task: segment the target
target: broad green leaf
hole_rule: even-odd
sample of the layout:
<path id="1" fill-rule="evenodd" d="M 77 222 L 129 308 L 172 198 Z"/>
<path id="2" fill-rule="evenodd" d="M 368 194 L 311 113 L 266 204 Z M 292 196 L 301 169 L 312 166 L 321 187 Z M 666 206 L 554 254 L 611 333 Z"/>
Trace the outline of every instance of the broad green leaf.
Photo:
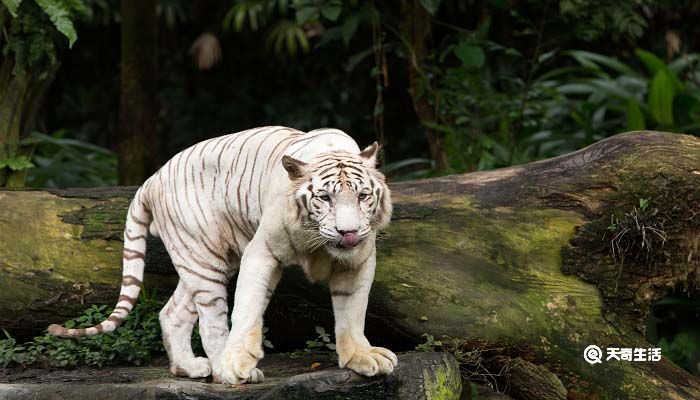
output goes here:
<path id="1" fill-rule="evenodd" d="M 547 72 L 543 73 L 536 78 L 535 81 L 545 81 L 558 78 L 563 77 L 562 79 L 567 80 L 568 76 L 585 71 L 585 69 L 576 65 L 575 67 L 563 67 L 554 69 Z"/>
<path id="2" fill-rule="evenodd" d="M 308 52 L 310 48 L 310 46 L 307 38 L 304 32 L 301 28 L 297 28 L 295 32 L 299 45 L 304 53 Z"/>
<path id="3" fill-rule="evenodd" d="M 223 20 L 222 25 L 223 30 L 227 32 L 232 28 L 236 31 L 240 31 L 242 28 L 246 13 L 244 4 L 237 4 L 228 11 L 225 16 Z"/>
<path id="4" fill-rule="evenodd" d="M 342 29 L 341 31 L 342 26 L 338 26 L 325 30 L 321 36 L 315 47 L 320 48 L 334 41 L 342 38 Z"/>
<path id="5" fill-rule="evenodd" d="M 358 27 L 360 20 L 360 15 L 354 14 L 346 19 L 345 23 L 342 26 L 342 37 L 345 44 L 347 46 L 354 35 Z"/>
<path id="6" fill-rule="evenodd" d="M 629 91 L 623 85 L 619 85 L 617 81 L 601 79 L 592 79 L 590 82 L 591 85 L 611 97 L 618 97 L 623 99 L 634 98 L 634 94 Z"/>
<path id="7" fill-rule="evenodd" d="M 665 126 L 670 126 L 674 124 L 673 113 L 673 101 L 675 94 L 674 86 L 668 72 L 664 70 L 659 70 L 655 75 L 651 83 L 648 100 L 649 111 L 656 122 Z"/>
<path id="8" fill-rule="evenodd" d="M 8 10 L 13 17 L 17 17 L 17 11 L 22 1 L 23 0 L 0 0 L 2 3 Z"/>
<path id="9" fill-rule="evenodd" d="M 230 15 L 235 16 L 234 21 L 234 27 L 235 31 L 242 31 L 245 21 L 247 13 L 248 12 L 244 9 L 243 9 L 239 12 L 233 13 Z"/>
<path id="10" fill-rule="evenodd" d="M 435 15 L 439 7 L 442 0 L 420 0 L 420 3 L 427 12 L 432 15 Z"/>
<path id="11" fill-rule="evenodd" d="M 56 0 L 34 0 L 49 17 L 52 22 L 58 31 L 62 33 L 69 41 L 69 47 L 72 47 L 77 39 L 77 34 L 74 27 L 69 10 L 65 9 L 63 4 Z"/>
<path id="12" fill-rule="evenodd" d="M 346 71 L 351 71 L 361 62 L 366 59 L 370 56 L 374 54 L 374 47 L 369 48 L 364 50 L 353 55 L 348 58 L 348 61 L 345 67 Z"/>
<path id="13" fill-rule="evenodd" d="M 640 77 L 640 74 L 618 60 L 614 58 L 590 52 L 578 50 L 565 52 L 578 61 L 583 66 L 603 72 L 600 66 L 607 67 L 620 74 Z"/>
<path id="14" fill-rule="evenodd" d="M 559 50 L 560 49 L 555 49 L 548 52 L 546 52 L 540 55 L 537 59 L 537 64 L 541 64 L 551 59 L 556 55 Z"/>
<path id="15" fill-rule="evenodd" d="M 668 68 L 662 60 L 652 53 L 641 49 L 636 49 L 635 53 L 640 60 L 645 66 L 645 67 L 649 72 L 651 76 L 655 76 L 658 71 L 662 70 L 667 72 L 669 78 L 670 78 L 676 92 L 682 92 L 684 87 L 674 72 Z"/>
<path id="16" fill-rule="evenodd" d="M 382 170 L 387 173 L 393 172 L 403 168 L 409 167 L 430 166 L 432 160 L 424 158 L 409 158 L 386 164 Z"/>
<path id="17" fill-rule="evenodd" d="M 295 30 L 291 29 L 289 29 L 286 33 L 286 45 L 288 54 L 293 55 L 295 55 L 297 51 L 297 47 L 296 36 Z"/>
<path id="18" fill-rule="evenodd" d="M 8 158 L 0 159 L 0 168 L 8 167 L 10 170 L 17 171 L 27 169 L 35 167 L 34 166 L 27 156 L 19 156 L 17 157 L 12 157 Z"/>
<path id="19" fill-rule="evenodd" d="M 645 50 L 640 49 L 636 49 L 635 53 L 640 60 L 644 65 L 649 72 L 653 77 L 658 71 L 665 68 L 665 63 L 654 54 Z"/>
<path id="20" fill-rule="evenodd" d="M 249 21 L 250 26 L 253 31 L 257 31 L 259 27 L 258 20 L 258 10 L 254 8 L 250 8 L 248 11 Z"/>
<path id="21" fill-rule="evenodd" d="M 321 14 L 327 19 L 331 21 L 336 21 L 341 13 L 343 4 L 341 0 L 332 0 L 325 4 L 321 9 Z"/>
<path id="22" fill-rule="evenodd" d="M 646 129 L 646 125 L 644 116 L 640 107 L 638 103 L 633 99 L 629 99 L 628 102 L 626 115 L 627 119 L 627 131 L 642 130 Z"/>
<path id="23" fill-rule="evenodd" d="M 455 54 L 462 62 L 465 67 L 472 68 L 480 68 L 484 65 L 485 61 L 485 55 L 483 51 L 480 47 L 474 45 L 463 41 L 456 45 L 453 50 Z"/>
<path id="24" fill-rule="evenodd" d="M 593 85 L 586 82 L 579 83 L 573 83 L 563 84 L 555 88 L 558 92 L 565 95 L 570 94 L 588 94 L 593 93 L 598 89 Z"/>
<path id="25" fill-rule="evenodd" d="M 320 13 L 319 9 L 316 7 L 305 7 L 297 9 L 295 15 L 296 21 L 300 26 L 307 22 L 311 21 L 315 21 L 319 19 Z"/>

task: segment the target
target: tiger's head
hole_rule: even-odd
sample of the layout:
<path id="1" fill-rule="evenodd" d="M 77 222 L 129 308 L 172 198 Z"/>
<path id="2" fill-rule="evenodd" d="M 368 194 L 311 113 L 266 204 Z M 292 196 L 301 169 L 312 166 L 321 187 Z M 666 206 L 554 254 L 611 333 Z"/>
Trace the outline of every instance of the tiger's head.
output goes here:
<path id="1" fill-rule="evenodd" d="M 317 239 L 314 243 L 319 246 L 324 245 L 330 254 L 337 257 L 344 258 L 353 253 L 355 248 L 376 232 L 386 227 L 389 223 L 392 211 L 390 191 L 385 182 L 385 177 L 375 167 L 379 146 L 376 142 L 356 155 L 342 150 L 319 154 L 306 163 L 288 156 L 283 157 L 282 163 L 292 182 L 293 196 L 298 208 L 298 217 L 306 229 L 313 231 Z"/>

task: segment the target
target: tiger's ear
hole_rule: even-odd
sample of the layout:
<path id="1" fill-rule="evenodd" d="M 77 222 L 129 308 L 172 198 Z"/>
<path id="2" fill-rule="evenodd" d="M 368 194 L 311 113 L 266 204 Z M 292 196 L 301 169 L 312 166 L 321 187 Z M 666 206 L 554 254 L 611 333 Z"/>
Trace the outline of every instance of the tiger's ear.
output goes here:
<path id="1" fill-rule="evenodd" d="M 360 156 L 363 160 L 365 165 L 371 167 L 375 167 L 377 160 L 377 156 L 381 147 L 376 141 L 372 144 L 360 152 Z"/>
<path id="2" fill-rule="evenodd" d="M 304 176 L 307 164 L 302 161 L 286 155 L 284 155 L 282 159 L 282 164 L 284 168 L 288 173 L 291 180 L 295 180 L 300 178 Z"/>

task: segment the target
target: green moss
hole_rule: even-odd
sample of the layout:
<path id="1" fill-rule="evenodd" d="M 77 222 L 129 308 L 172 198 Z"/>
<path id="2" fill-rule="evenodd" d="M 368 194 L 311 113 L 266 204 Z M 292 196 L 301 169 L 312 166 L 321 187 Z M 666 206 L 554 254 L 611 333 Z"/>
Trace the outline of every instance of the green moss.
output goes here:
<path id="1" fill-rule="evenodd" d="M 558 269 L 560 264 L 560 250 L 573 234 L 575 226 L 583 222 L 579 214 L 557 210 L 476 209 L 467 197 L 446 199 L 430 218 L 419 220 L 395 221 L 389 231 L 390 241 L 380 243 L 376 284 L 379 294 L 390 296 L 404 314 L 413 316 L 427 315 L 428 322 L 405 321 L 413 329 L 444 328 L 444 333 L 455 338 L 467 334 L 487 339 L 501 339 L 513 332 L 534 336 L 547 324 L 547 304 L 553 301 L 545 296 L 541 286 L 555 288 L 559 294 L 574 292 L 573 300 L 583 307 L 600 305 L 591 299 L 598 299 L 595 289 L 573 277 L 564 276 Z M 462 332 L 453 331 L 459 327 L 465 327 Z M 457 225 L 454 221 L 467 221 Z"/>
<path id="2" fill-rule="evenodd" d="M 81 225 L 83 229 L 80 237 L 84 240 L 102 239 L 105 240 L 121 240 L 130 199 L 120 198 L 116 198 L 101 202 L 91 207 L 83 207 L 61 215 L 62 221 L 74 224 Z"/>
<path id="3" fill-rule="evenodd" d="M 561 250 L 568 246 L 576 227 L 584 224 L 584 217 L 574 212 L 550 209 L 481 209 L 473 206 L 467 197 L 453 202 L 433 195 L 427 202 L 440 201 L 432 215 L 423 219 L 393 222 L 388 234 L 390 239 L 379 244 L 378 266 L 371 304 L 391 304 L 396 313 L 406 317 L 392 317 L 405 329 L 418 335 L 428 332 L 438 338 L 472 338 L 517 348 L 523 343 L 540 360 L 558 360 L 559 369 L 579 371 L 579 375 L 565 375 L 560 377 L 567 386 L 575 388 L 579 381 L 593 382 L 601 388 L 586 388 L 586 392 L 606 391 L 622 398 L 631 398 L 622 383 L 636 385 L 639 398 L 645 398 L 648 378 L 631 366 L 621 363 L 606 363 L 592 367 L 583 360 L 582 352 L 590 343 L 605 347 L 634 346 L 633 342 L 625 340 L 603 317 L 603 302 L 598 289 L 574 276 L 563 274 Z M 426 316 L 428 321 L 421 321 L 419 316 Z"/>
<path id="4" fill-rule="evenodd" d="M 456 400 L 460 398 L 462 391 L 461 378 L 459 369 L 456 363 L 449 362 L 439 368 L 430 369 L 426 368 L 423 371 L 425 394 L 426 400 Z"/>
<path id="5" fill-rule="evenodd" d="M 37 275 L 42 275 L 44 282 L 41 286 L 53 289 L 63 286 L 70 287 L 75 284 L 84 284 L 88 287 L 96 285 L 112 285 L 119 280 L 121 265 L 121 242 L 117 240 L 107 240 L 97 239 L 86 241 L 81 239 L 83 232 L 83 226 L 64 223 L 59 215 L 94 206 L 97 202 L 93 200 L 60 198 L 44 192 L 3 192 L 0 197 L 0 219 L 3 225 L 13 229 L 0 229 L 0 253 L 2 257 L 4 278 L 0 284 L 0 302 L 15 302 L 27 307 L 46 294 L 38 290 L 23 290 L 27 285 L 20 283 L 25 279 L 33 279 Z M 36 240 L 42 240 L 41 246 L 37 245 Z"/>

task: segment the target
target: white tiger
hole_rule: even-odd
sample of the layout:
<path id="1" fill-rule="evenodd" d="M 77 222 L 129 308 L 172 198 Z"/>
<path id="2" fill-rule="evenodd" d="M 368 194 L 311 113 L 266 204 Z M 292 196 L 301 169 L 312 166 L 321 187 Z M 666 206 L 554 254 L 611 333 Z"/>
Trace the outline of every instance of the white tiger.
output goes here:
<path id="1" fill-rule="evenodd" d="M 388 225 L 392 211 L 390 194 L 383 175 L 374 168 L 379 147 L 376 142 L 362 151 L 351 137 L 338 129 L 319 129 L 307 133 L 284 127 L 262 127 L 203 141 L 177 154 L 139 188 L 129 208 L 124 235 L 123 280 L 120 295 L 113 313 L 102 323 L 86 329 L 70 329 L 51 324 L 48 331 L 57 336 L 74 337 L 114 331 L 133 308 L 143 279 L 147 231 L 161 238 L 180 277 L 176 290 L 160 313 L 163 341 L 168 354 L 172 374 L 195 378 L 213 375 L 215 381 L 231 384 L 262 381 L 263 373 L 255 367 L 263 356 L 262 343 L 263 314 L 286 265 L 300 264 L 311 281 L 327 281 L 330 287 L 336 323 L 335 334 L 339 365 L 367 376 L 391 373 L 397 362 L 395 354 L 384 348 L 371 346 L 364 334 L 364 324 L 368 298 L 375 271 L 375 234 Z M 227 280 L 238 270 L 231 331 L 228 324 Z M 203 346 L 208 358 L 194 356 L 191 346 L 191 331 L 198 318 Z"/>

